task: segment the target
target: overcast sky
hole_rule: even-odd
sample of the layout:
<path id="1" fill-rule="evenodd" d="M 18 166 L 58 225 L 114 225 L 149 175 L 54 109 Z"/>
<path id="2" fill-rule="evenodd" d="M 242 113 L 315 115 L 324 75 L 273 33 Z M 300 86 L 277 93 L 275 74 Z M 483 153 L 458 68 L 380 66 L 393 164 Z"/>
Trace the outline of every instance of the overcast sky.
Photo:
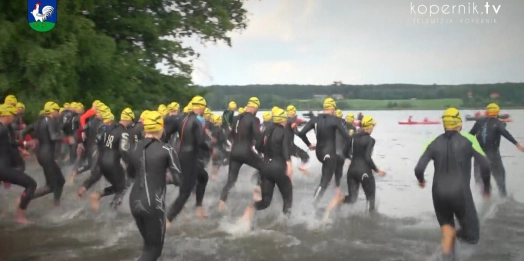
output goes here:
<path id="1" fill-rule="evenodd" d="M 202 46 L 193 41 L 189 43 L 201 54 L 193 74 L 195 83 L 203 85 L 234 85 L 257 84 L 329 84 L 335 81 L 351 84 L 374 84 L 389 83 L 442 84 L 515 82 L 524 82 L 524 0 L 489 0 L 489 14 L 486 14 L 486 1 L 448 0 L 365 0 L 356 1 L 346 0 L 251 0 L 246 2 L 250 21 L 246 31 L 232 34 L 233 46 L 217 45 Z M 475 3 L 478 13 L 472 10 L 444 9 L 443 5 L 457 5 Z M 418 5 L 439 5 L 432 7 L 435 24 L 427 24 L 429 11 L 424 15 L 417 13 L 425 10 Z M 492 24 L 482 24 L 476 21 L 466 24 L 468 19 L 489 19 Z"/>

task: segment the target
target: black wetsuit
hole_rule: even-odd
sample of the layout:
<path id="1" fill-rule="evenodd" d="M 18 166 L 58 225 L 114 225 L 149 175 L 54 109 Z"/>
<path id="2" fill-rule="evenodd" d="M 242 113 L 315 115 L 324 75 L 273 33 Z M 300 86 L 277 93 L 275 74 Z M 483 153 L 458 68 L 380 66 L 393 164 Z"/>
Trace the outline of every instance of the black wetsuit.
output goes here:
<path id="1" fill-rule="evenodd" d="M 231 110 L 227 109 L 223 111 L 222 119 L 222 127 L 225 131 L 226 135 L 226 137 L 229 137 L 230 132 L 230 128 L 232 128 L 234 120 L 233 120 L 235 112 Z"/>
<path id="2" fill-rule="evenodd" d="M 111 186 L 104 189 L 100 196 L 102 197 L 115 194 L 114 198 L 111 204 L 113 208 L 116 208 L 121 202 L 122 197 L 127 187 L 126 184 L 126 177 L 121 161 L 123 154 L 121 140 L 122 135 L 125 131 L 125 127 L 119 123 L 107 125 L 104 125 L 99 137 L 99 157 L 98 161 L 99 171 L 93 172 L 89 178 L 84 182 L 84 186 L 87 190 L 95 183 L 100 180 L 103 175 L 111 185 Z"/>
<path id="3" fill-rule="evenodd" d="M 322 164 L 322 175 L 320 183 L 314 194 L 316 203 L 323 195 L 333 177 L 335 171 L 337 158 L 336 155 L 336 133 L 337 131 L 341 133 L 343 138 L 349 143 L 351 139 L 345 127 L 337 116 L 326 114 L 319 114 L 318 116 L 311 119 L 298 134 L 298 135 L 306 145 L 310 146 L 311 144 L 307 137 L 307 133 L 315 128 L 317 141 L 316 148 L 316 154 L 317 158 Z"/>
<path id="4" fill-rule="evenodd" d="M 38 142 L 36 149 L 37 162 L 42 166 L 46 181 L 46 186 L 42 188 L 38 188 L 35 192 L 33 198 L 38 198 L 53 192 L 55 202 L 59 202 L 60 200 L 65 182 L 62 172 L 55 159 L 54 153 L 57 142 L 63 139 L 61 130 L 56 127 L 58 127 L 55 120 L 49 116 L 45 116 L 38 121 L 35 129 Z"/>
<path id="5" fill-rule="evenodd" d="M 76 159 L 76 146 L 77 142 L 76 137 L 77 137 L 76 132 L 78 130 L 80 117 L 78 114 L 70 110 L 64 110 L 62 114 L 62 129 L 66 137 L 72 137 L 73 139 L 73 143 L 67 144 L 69 153 L 70 163 L 74 163 Z"/>
<path id="6" fill-rule="evenodd" d="M 166 169 L 173 176 L 180 176 L 180 165 L 176 154 L 171 146 L 155 139 L 145 138 L 137 142 L 136 147 L 130 154 L 130 163 L 128 167 L 128 175 L 135 180 L 133 187 L 131 190 L 129 202 L 131 211 L 144 242 L 144 246 L 139 261 L 156 261 L 161 256 L 163 247 L 166 225 L 165 203 L 166 187 Z"/>
<path id="7" fill-rule="evenodd" d="M 170 131 L 165 131 L 164 136 L 161 140 L 169 144 L 173 147 L 176 147 L 177 137 L 176 127 L 178 123 L 180 120 L 181 116 L 177 114 L 178 115 L 169 115 L 164 118 L 164 122 L 165 130 L 169 130 Z"/>
<path id="8" fill-rule="evenodd" d="M 253 151 L 253 145 L 257 151 L 260 151 L 263 143 L 263 138 L 260 129 L 260 121 L 253 113 L 245 112 L 238 117 L 233 123 L 233 128 L 231 132 L 231 137 L 233 138 L 233 142 L 230 156 L 228 176 L 227 182 L 222 191 L 220 196 L 220 200 L 227 201 L 228 193 L 235 184 L 238 178 L 239 172 L 242 165 L 246 164 L 255 169 L 260 170 L 262 163 L 262 161 L 259 155 Z"/>
<path id="9" fill-rule="evenodd" d="M 142 141 L 142 139 L 144 135 L 144 129 L 143 124 L 144 123 L 138 122 L 131 128 L 130 128 L 129 132 L 131 137 L 130 140 L 130 149 L 132 150 L 136 149 L 136 146 L 141 139 Z"/>
<path id="10" fill-rule="evenodd" d="M 476 122 L 469 133 L 476 136 L 478 142 L 485 153 L 490 164 L 491 171 L 492 175 L 496 182 L 500 195 L 504 198 L 507 194 L 505 180 L 505 169 L 499 152 L 501 135 L 516 146 L 517 142 L 511 134 L 507 130 L 504 122 L 501 121 L 496 118 L 484 118 Z M 481 184 L 482 180 L 480 176 L 479 164 L 475 163 L 475 179 L 477 183 Z"/>
<path id="11" fill-rule="evenodd" d="M 301 162 L 304 164 L 308 162 L 310 158 L 308 153 L 304 150 L 299 147 L 293 142 L 293 147 L 292 145 L 291 151 L 291 155 L 300 158 Z M 299 133 L 298 128 L 300 126 L 303 124 L 303 121 L 299 119 L 299 118 L 295 116 L 296 117 L 289 117 L 288 120 L 288 126 L 293 129 L 293 140 L 294 142 L 294 135 Z"/>
<path id="12" fill-rule="evenodd" d="M 261 180 L 262 200 L 254 203 L 254 205 L 257 210 L 261 210 L 267 208 L 270 204 L 272 200 L 275 185 L 277 185 L 282 196 L 283 202 L 283 212 L 288 215 L 292 206 L 293 193 L 291 180 L 286 172 L 287 168 L 287 161 L 290 161 L 291 149 L 293 145 L 293 132 L 285 129 L 281 124 L 274 124 L 266 130 L 264 138 L 265 142 L 263 147 L 264 161 L 260 170 Z"/>
<path id="13" fill-rule="evenodd" d="M 19 207 L 24 210 L 26 209 L 36 189 L 37 185 L 36 181 L 26 174 L 25 174 L 23 169 L 21 169 L 16 159 L 20 154 L 17 147 L 15 137 L 12 132 L 9 131 L 9 127 L 0 122 L 0 181 L 11 183 L 25 188 L 25 189 L 21 197 Z"/>
<path id="14" fill-rule="evenodd" d="M 97 167 L 98 163 L 97 164 L 98 157 L 97 136 L 101 126 L 103 124 L 101 120 L 95 116 L 91 116 L 88 120 L 84 127 L 84 131 L 86 138 L 84 144 L 85 151 L 83 153 L 81 158 L 77 159 L 75 166 L 78 175 L 79 174 L 91 169 L 91 173 Z"/>
<path id="15" fill-rule="evenodd" d="M 168 220 L 173 220 L 180 212 L 190 196 L 195 185 L 197 186 L 196 190 L 197 206 L 201 206 L 205 191 L 205 187 L 207 184 L 207 178 L 205 181 L 203 175 L 205 171 L 202 167 L 201 159 L 205 152 L 209 152 L 208 144 L 205 142 L 203 128 L 196 114 L 191 113 L 181 119 L 169 130 L 165 130 L 167 135 L 178 132 L 180 137 L 179 148 L 179 156 L 182 173 L 182 182 L 179 194 L 172 206 L 167 215 Z"/>
<path id="16" fill-rule="evenodd" d="M 374 150 L 375 141 L 367 131 L 354 135 L 349 148 L 352 155 L 352 160 L 348 169 L 347 174 L 348 196 L 346 196 L 345 203 L 353 203 L 357 200 L 359 188 L 361 184 L 365 194 L 365 195 L 369 205 L 369 210 L 372 211 L 375 209 L 375 189 L 376 191 L 375 180 L 372 171 L 379 172 L 372 158 L 373 148 Z"/>
<path id="17" fill-rule="evenodd" d="M 347 157 L 345 152 L 347 148 L 347 147 L 350 143 L 343 138 L 341 132 L 337 130 L 336 135 L 336 157 L 337 157 L 336 161 L 335 174 L 334 173 L 335 179 L 335 183 L 338 188 L 340 186 L 340 182 L 343 174 L 343 168 L 345 161 Z M 345 127 L 347 125 L 344 119 L 339 119 Z"/>
<path id="18" fill-rule="evenodd" d="M 214 166 L 218 166 L 227 165 L 228 163 L 229 155 L 228 146 L 227 142 L 228 142 L 225 132 L 221 126 L 215 126 L 212 131 L 211 135 L 215 141 L 212 145 L 214 149 L 211 160 L 212 160 L 212 165 Z"/>
<path id="19" fill-rule="evenodd" d="M 446 131 L 431 142 L 427 147 L 418 162 L 415 168 L 415 174 L 419 182 L 425 182 L 424 176 L 424 172 L 429 162 L 433 160 L 435 170 L 432 189 L 433 203 L 436 215 L 440 226 L 448 225 L 455 226 L 454 215 L 458 219 L 461 229 L 457 233 L 457 237 L 466 241 L 472 244 L 476 244 L 479 239 L 479 222 L 475 206 L 470 188 L 471 172 L 471 162 L 472 156 L 480 164 L 481 168 L 482 178 L 484 182 L 484 189 L 489 192 L 490 186 L 490 173 L 489 164 L 484 156 L 482 150 L 473 136 L 468 134 L 462 134 L 456 131 Z"/>

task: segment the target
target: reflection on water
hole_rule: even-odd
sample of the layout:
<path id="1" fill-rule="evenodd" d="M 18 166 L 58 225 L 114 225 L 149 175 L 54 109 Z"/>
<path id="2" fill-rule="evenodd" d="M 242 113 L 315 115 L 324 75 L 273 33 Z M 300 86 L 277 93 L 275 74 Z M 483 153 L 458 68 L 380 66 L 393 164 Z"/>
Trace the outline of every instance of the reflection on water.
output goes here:
<path id="1" fill-rule="evenodd" d="M 378 165 L 388 173 L 385 177 L 377 178 L 377 203 L 380 214 L 371 216 L 365 213 L 365 204 L 363 194 L 355 206 L 343 206 L 334 216 L 332 225 L 319 224 L 311 204 L 313 191 L 319 180 L 319 164 L 312 152 L 311 177 L 294 174 L 294 203 L 292 219 L 286 221 L 281 216 L 281 201 L 278 191 L 271 207 L 265 211 L 258 213 L 255 232 L 251 232 L 248 226 L 237 222 L 244 208 L 250 203 L 252 187 L 251 178 L 252 168 L 243 167 L 238 183 L 231 193 L 228 213 L 223 217 L 215 213 L 219 192 L 225 182 L 227 169 L 222 170 L 220 180 L 209 182 L 205 203 L 211 217 L 205 221 L 194 220 L 193 197 L 167 234 L 162 260 L 332 260 L 379 260 L 432 260 L 431 256 L 438 251 L 439 230 L 433 211 L 430 186 L 422 191 L 417 185 L 413 170 L 424 143 L 442 131 L 440 125 L 400 126 L 397 121 L 406 120 L 410 114 L 415 120 L 425 118 L 438 120 L 441 112 L 437 111 L 405 111 L 383 112 L 369 112 L 378 122 L 374 135 L 377 141 L 374 156 Z M 27 227 L 14 225 L 11 221 L 15 197 L 21 193 L 21 188 L 0 189 L 0 203 L 5 216 L 0 219 L 0 260 L 83 260 L 87 261 L 114 260 L 135 260 L 141 249 L 141 239 L 126 206 L 118 212 L 109 210 L 107 200 L 103 201 L 100 213 L 91 213 L 87 201 L 76 198 L 74 192 L 84 178 L 80 177 L 75 187 L 66 187 L 62 207 L 53 210 L 51 198 L 47 197 L 30 203 L 28 214 L 37 224 Z M 462 260 L 524 260 L 522 248 L 524 242 L 524 193 L 521 189 L 524 184 L 520 171 L 524 166 L 523 156 L 509 142 L 503 142 L 501 149 L 507 172 L 508 187 L 513 199 L 503 200 L 498 199 L 495 192 L 491 203 L 485 203 L 475 194 L 481 220 L 481 241 L 478 246 L 461 246 Z M 523 129 L 524 111 L 509 111 L 515 121 L 507 125 L 519 141 L 524 139 L 517 130 Z M 41 170 L 31 159 L 28 163 L 28 172 L 42 185 L 44 180 Z M 177 191 L 171 187 L 168 191 L 168 203 L 176 198 Z M 431 164 L 426 173 L 427 179 L 431 181 L 432 169 Z M 323 199 L 326 203 L 333 194 L 330 190 Z M 472 122 L 465 122 L 465 131 L 472 126 Z M 297 137 L 296 142 L 305 148 Z"/>

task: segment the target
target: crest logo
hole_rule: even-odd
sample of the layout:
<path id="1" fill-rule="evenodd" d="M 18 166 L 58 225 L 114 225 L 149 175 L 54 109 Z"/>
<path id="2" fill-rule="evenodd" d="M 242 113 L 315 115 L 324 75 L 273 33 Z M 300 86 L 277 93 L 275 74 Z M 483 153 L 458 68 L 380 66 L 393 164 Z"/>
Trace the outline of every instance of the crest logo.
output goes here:
<path id="1" fill-rule="evenodd" d="M 41 32 L 47 32 L 51 30 L 56 26 L 57 18 L 57 0 L 28 0 L 28 22 L 31 28 L 36 31 Z"/>

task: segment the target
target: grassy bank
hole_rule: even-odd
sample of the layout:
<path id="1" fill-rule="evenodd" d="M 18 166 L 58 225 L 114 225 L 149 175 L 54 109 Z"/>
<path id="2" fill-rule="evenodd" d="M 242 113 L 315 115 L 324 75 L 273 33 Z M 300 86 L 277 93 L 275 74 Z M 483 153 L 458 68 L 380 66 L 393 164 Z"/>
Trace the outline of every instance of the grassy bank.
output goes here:
<path id="1" fill-rule="evenodd" d="M 460 99 L 437 99 L 421 100 L 417 99 L 409 100 L 375 100 L 346 99 L 337 101 L 337 107 L 344 110 L 352 109 L 367 110 L 433 110 L 444 109 L 451 106 L 460 108 L 464 102 Z M 316 110 L 322 107 L 322 99 L 313 99 L 311 100 L 291 100 L 290 103 L 294 105 L 299 110 L 307 110 L 311 109 Z"/>

